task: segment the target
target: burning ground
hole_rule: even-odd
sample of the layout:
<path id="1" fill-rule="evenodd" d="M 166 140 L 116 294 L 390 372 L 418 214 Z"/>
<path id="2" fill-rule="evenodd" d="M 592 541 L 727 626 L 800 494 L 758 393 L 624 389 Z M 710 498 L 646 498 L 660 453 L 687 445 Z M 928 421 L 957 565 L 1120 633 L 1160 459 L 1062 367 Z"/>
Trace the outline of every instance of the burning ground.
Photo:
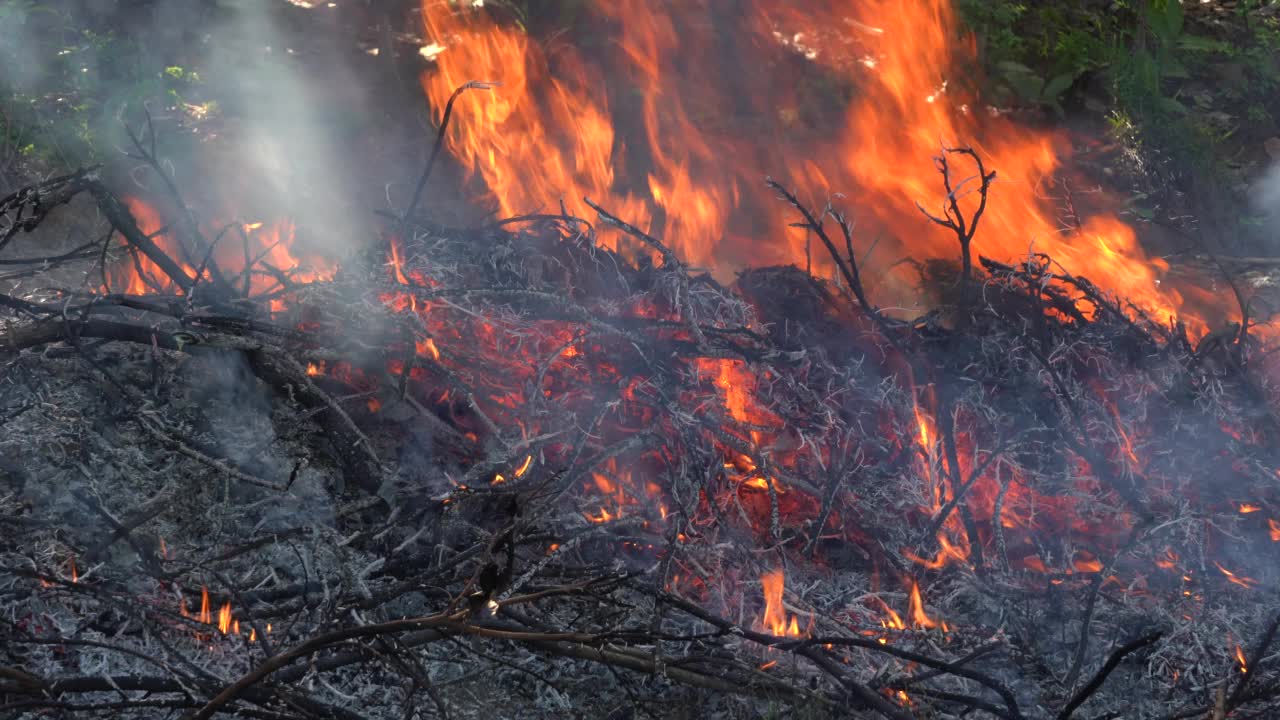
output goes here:
<path id="1" fill-rule="evenodd" d="M 5 280 L 0 409 L 0 710 L 21 717 L 760 717 L 784 713 L 817 717 L 1185 718 L 1268 717 L 1280 702 L 1275 636 L 1280 618 L 1280 434 L 1272 343 L 1241 291 L 1217 293 L 1171 282 L 1115 216 L 1070 213 L 1062 228 L 1041 191 L 1060 161 L 1055 139 L 946 101 L 925 78 L 966 51 L 942 35 L 950 7 L 925 1 L 896 12 L 866 1 L 855 17 L 815 2 L 817 16 L 870 36 L 917 40 L 842 53 L 787 30 L 800 19 L 767 3 L 753 4 L 745 28 L 834 72 L 881 67 L 846 110 L 848 127 L 814 154 L 835 165 L 778 158 L 779 182 L 746 179 L 773 150 L 749 153 L 663 104 L 668 85 L 650 86 L 639 113 L 648 130 L 647 183 L 612 177 L 629 157 L 589 130 L 613 128 L 607 98 L 584 92 L 600 61 L 568 51 L 551 59 L 495 15 L 428 2 L 420 18 L 439 55 L 422 80 L 439 119 L 441 147 L 482 180 L 499 219 L 456 228 L 418 211 L 436 152 L 403 210 L 371 218 L 358 250 L 341 256 L 305 249 L 293 217 L 198 216 L 158 155 L 150 116 L 131 126 L 131 161 L 157 182 L 155 197 L 132 197 L 92 168 L 36 184 L 3 199 Z M 665 79 L 676 26 L 698 30 L 697 18 L 619 4 L 598 19 L 619 24 L 621 56 L 638 78 Z M 22 240 L 76 209 L 97 211 L 108 231 L 65 254 L 38 258 Z M 840 211 L 846 203 L 914 261 L 892 269 L 866 259 L 876 239 Z M 896 310 L 910 287 L 924 287 L 928 311 Z M 858 198 L 813 204 L 835 187 L 859 188 Z M 753 237 L 734 229 L 738 209 L 760 221 Z"/>

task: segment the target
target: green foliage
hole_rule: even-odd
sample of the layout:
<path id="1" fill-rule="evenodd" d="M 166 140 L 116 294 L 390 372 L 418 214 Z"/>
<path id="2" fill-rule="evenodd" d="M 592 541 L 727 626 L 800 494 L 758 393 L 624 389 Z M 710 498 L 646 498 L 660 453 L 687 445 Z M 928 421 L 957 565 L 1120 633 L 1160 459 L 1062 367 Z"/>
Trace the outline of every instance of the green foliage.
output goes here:
<path id="1" fill-rule="evenodd" d="M 1081 13 L 1062 3 L 1027 3 L 1004 0 L 960 0 L 958 6 L 962 17 L 977 34 L 985 67 L 990 69 L 996 91 L 1015 103 L 1048 107 L 1061 114 L 1063 101 L 1070 90 L 1084 74 L 1105 66 L 1114 53 L 1107 39 L 1113 35 L 1108 19 Z"/>
<path id="2" fill-rule="evenodd" d="M 155 67 L 136 39 L 119 36 L 89 24 L 91 20 L 71 10 L 74 4 L 31 0 L 0 0 L 0 65 L 6 69 L 0 73 L 0 143 L 45 166 L 74 166 L 100 161 L 118 141 L 121 108 L 139 106 L 145 101 L 158 101 L 167 106 L 181 106 L 202 80 L 193 69 L 176 66 Z"/>

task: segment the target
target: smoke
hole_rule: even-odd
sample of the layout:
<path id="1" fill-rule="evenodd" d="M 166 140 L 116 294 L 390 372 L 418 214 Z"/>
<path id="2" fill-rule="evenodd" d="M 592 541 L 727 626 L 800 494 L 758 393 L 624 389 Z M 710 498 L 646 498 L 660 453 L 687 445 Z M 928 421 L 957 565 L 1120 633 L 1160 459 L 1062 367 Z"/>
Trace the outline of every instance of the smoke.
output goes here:
<path id="1" fill-rule="evenodd" d="M 160 132 L 158 149 L 188 202 L 203 222 L 273 222 L 287 218 L 297 225 L 296 247 L 340 258 L 368 234 L 370 204 L 383 196 L 381 182 L 413 174 L 406 167 L 375 167 L 366 148 L 384 126 L 385 102 L 375 98 L 377 61 L 360 43 L 370 24 L 359 6 L 260 0 L 46 0 L 40 3 L 0 1 L 0 92 L 5 101 L 32 110 L 26 121 L 36 130 L 60 132 L 52 159 L 68 165 L 105 159 L 108 178 L 117 189 L 154 202 L 162 193 L 156 178 L 119 152 L 129 148 L 120 123 L 142 126 L 144 102 Z M 417 167 L 416 156 L 403 164 Z"/>
<path id="2" fill-rule="evenodd" d="M 1275 160 L 1262 176 L 1251 188 L 1251 202 L 1255 213 L 1263 219 L 1264 226 L 1263 230 L 1268 246 L 1280 245 L 1280 160 Z M 1280 247 L 1271 247 L 1268 249 L 1280 249 Z"/>
<path id="3" fill-rule="evenodd" d="M 344 109 L 353 113 L 371 105 L 353 71 L 340 62 L 324 61 L 324 87 L 318 85 L 317 68 L 307 68 L 308 58 L 339 56 L 337 49 L 316 46 L 325 41 L 318 33 L 309 38 L 287 33 L 270 3 L 249 1 L 239 3 L 227 22 L 215 30 L 220 36 L 211 41 L 214 51 L 207 63 L 209 76 L 219 78 L 222 96 L 233 102 L 241 125 L 239 142 L 233 142 L 230 163 L 220 179 L 223 186 L 248 191 L 240 201 L 265 206 L 264 212 L 283 212 L 296 221 L 304 248 L 335 256 L 344 256 L 367 223 L 350 199 L 357 196 L 358 173 L 352 173 L 338 151 L 344 144 L 342 118 L 336 114 Z M 309 48 L 297 47 L 298 41 L 308 41 Z"/>

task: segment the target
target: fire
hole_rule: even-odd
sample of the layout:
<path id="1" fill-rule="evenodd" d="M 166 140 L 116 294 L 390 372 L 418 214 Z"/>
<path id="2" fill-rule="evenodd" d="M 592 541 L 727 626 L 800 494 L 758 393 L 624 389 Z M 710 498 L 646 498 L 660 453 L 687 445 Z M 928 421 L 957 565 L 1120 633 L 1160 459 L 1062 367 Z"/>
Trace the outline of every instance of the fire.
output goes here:
<path id="1" fill-rule="evenodd" d="M 441 358 L 441 354 L 435 343 L 433 338 L 427 338 L 415 343 L 415 349 L 418 356 L 429 356 L 438 362 Z"/>
<path id="2" fill-rule="evenodd" d="M 1234 647 L 1234 651 L 1235 657 L 1238 663 L 1239 670 L 1242 674 L 1248 672 L 1248 664 L 1244 653 L 1241 647 L 1237 643 Z"/>
<path id="3" fill-rule="evenodd" d="M 1095 558 L 1078 558 L 1073 562 L 1073 567 L 1076 572 L 1085 573 L 1096 573 L 1101 572 L 1103 565 L 1101 561 Z"/>
<path id="4" fill-rule="evenodd" d="M 764 573 L 761 578 L 765 603 L 765 608 L 762 620 L 762 626 L 764 630 L 776 636 L 783 637 L 800 637 L 801 633 L 796 615 L 789 617 L 783 603 L 783 595 L 785 583 L 785 577 L 783 569 L 776 569 Z"/>
<path id="5" fill-rule="evenodd" d="M 1268 519 L 1270 537 L 1273 542 L 1280 542 L 1280 522 L 1274 519 Z"/>
<path id="6" fill-rule="evenodd" d="M 282 220 L 272 223 L 240 223 L 238 228 L 244 235 L 244 243 L 224 241 L 214 246 L 210 260 L 236 289 L 247 288 L 251 295 L 277 294 L 285 289 L 280 276 L 299 284 L 332 279 L 336 271 L 336 264 L 320 256 L 309 256 L 304 260 L 294 255 L 295 229 L 291 221 Z M 121 199 L 133 216 L 139 228 L 160 250 L 173 259 L 188 278 L 200 277 L 201 282 L 211 281 L 212 272 L 203 266 L 202 257 L 206 251 L 190 247 L 179 241 L 176 234 L 180 224 L 169 221 L 161 211 L 139 198 L 127 197 Z M 108 272 L 106 291 L 135 295 L 162 293 L 182 294 L 183 290 L 142 252 L 132 252 Z M 199 228 L 206 238 L 215 238 L 226 224 L 218 222 Z M 283 300 L 273 297 L 270 302 L 273 313 L 284 309 Z M 182 259 L 194 258 L 201 269 Z"/>
<path id="7" fill-rule="evenodd" d="M 1247 589 L 1251 589 L 1257 585 L 1257 581 L 1249 577 L 1238 575 L 1227 569 L 1215 561 L 1214 564 L 1221 573 L 1232 583 Z"/>
<path id="8" fill-rule="evenodd" d="M 69 559 L 69 568 L 71 579 L 73 583 L 78 583 L 79 576 L 75 560 L 73 555 Z"/>
<path id="9" fill-rule="evenodd" d="M 516 478 L 522 477 L 527 471 L 531 465 L 534 456 L 528 455 L 523 462 L 513 473 Z"/>
<path id="10" fill-rule="evenodd" d="M 223 604 L 218 613 L 218 628 L 221 633 L 225 635 L 231 630 L 231 605 L 229 601 Z"/>
<path id="11" fill-rule="evenodd" d="M 1249 514 L 1258 512 L 1262 509 L 1259 505 L 1251 503 L 1240 503 L 1238 509 L 1241 514 Z"/>
<path id="12" fill-rule="evenodd" d="M 910 615 L 915 626 L 928 629 L 937 627 L 938 623 L 932 619 L 925 613 L 922 599 L 918 584 L 913 581 L 911 586 L 910 597 Z"/>
<path id="13" fill-rule="evenodd" d="M 210 610 L 209 595 L 206 587 L 202 587 L 201 600 L 201 609 L 198 618 L 199 623 L 208 624 L 212 623 L 212 618 Z"/>
<path id="14" fill-rule="evenodd" d="M 791 233 L 779 243 L 783 212 L 765 210 L 765 222 L 737 222 L 736 215 L 774 206 L 759 179 L 785 169 L 804 196 L 821 197 L 838 191 L 856 199 L 856 209 L 897 242 L 899 253 L 921 258 L 957 256 L 956 237 L 922 218 L 916 203 L 935 210 L 942 191 L 932 160 L 944 144 L 973 146 L 998 173 L 975 243 L 975 252 L 1001 260 L 1021 258 L 1031 249 L 1049 253 L 1062 267 L 1134 302 L 1163 323 L 1185 311 L 1183 296 L 1164 282 L 1168 264 L 1145 253 L 1131 228 L 1110 214 L 1086 218 L 1064 229 L 1051 196 L 1065 192 L 1053 183 L 1071 149 L 1065 135 L 1023 128 L 962 93 L 950 81 L 956 69 L 976 66 L 976 41 L 954 32 L 959 23 L 950 0 L 816 0 L 800 6 L 780 0 L 752 0 L 742 8 L 753 51 L 775 55 L 799 51 L 811 65 L 859 88 L 847 107 L 834 106 L 821 138 L 800 137 L 794 126 L 799 115 L 790 80 L 762 74 L 721 82 L 730 69 L 709 49 L 722 44 L 705 29 L 718 25 L 703 3 L 586 2 L 593 20 L 614 34 L 608 51 L 559 46 L 553 56 L 514 24 L 503 23 L 483 4 L 422 1 L 422 18 L 434 65 L 421 81 L 438 121 L 453 90 L 472 79 L 501 81 L 501 87 L 467 96 L 467 121 L 450 126 L 446 145 L 506 216 L 553 208 L 563 198 L 572 213 L 582 197 L 591 197 L 630 222 L 663 238 L 684 260 L 712 268 L 726 278 L 747 256 L 757 263 L 813 264 L 803 233 Z M 748 144 L 742 132 L 694 119 L 731 116 L 743 103 L 758 110 L 771 142 Z M 635 95 L 608 96 L 603 67 L 622 76 Z M 885 277 L 882 302 L 900 302 L 909 282 Z M 961 206 L 970 215 L 978 197 L 962 191 Z M 974 172 L 957 161 L 954 186 Z M 1205 323 L 1192 317 L 1198 335 Z"/>

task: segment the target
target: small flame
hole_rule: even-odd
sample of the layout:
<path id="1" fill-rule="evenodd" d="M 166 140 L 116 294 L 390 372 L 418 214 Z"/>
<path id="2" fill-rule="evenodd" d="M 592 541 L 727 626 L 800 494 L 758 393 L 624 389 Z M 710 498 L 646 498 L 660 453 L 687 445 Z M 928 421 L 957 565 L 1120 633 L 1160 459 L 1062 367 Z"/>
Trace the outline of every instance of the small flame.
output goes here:
<path id="1" fill-rule="evenodd" d="M 761 578 L 765 603 L 765 610 L 762 624 L 765 630 L 776 636 L 785 637 L 800 637 L 801 633 L 796 616 L 791 616 L 789 620 L 783 602 L 783 594 L 785 587 L 785 576 L 782 569 L 775 569 L 764 574 Z"/>
<path id="2" fill-rule="evenodd" d="M 1237 643 L 1234 650 L 1236 659 L 1239 665 L 1239 670 L 1242 674 L 1248 672 L 1248 664 L 1244 653 L 1241 647 Z"/>
<path id="3" fill-rule="evenodd" d="M 1075 571 L 1082 573 L 1096 573 L 1101 572 L 1103 566 L 1100 560 L 1093 558 L 1077 558 L 1073 564 Z"/>
<path id="4" fill-rule="evenodd" d="M 883 628 L 895 630 L 905 630 L 906 626 L 899 614 L 891 608 L 886 605 L 884 608 L 888 615 L 888 619 L 880 621 Z"/>
<path id="5" fill-rule="evenodd" d="M 1251 503 L 1239 503 L 1239 512 L 1242 514 L 1249 514 L 1258 512 L 1262 509 L 1259 505 Z"/>
<path id="6" fill-rule="evenodd" d="M 491 484 L 496 485 L 504 483 L 507 479 L 500 473 L 495 475 L 494 479 L 491 482 Z"/>
<path id="7" fill-rule="evenodd" d="M 1270 537 L 1273 542 L 1280 542 L 1280 523 L 1275 519 L 1268 519 Z"/>
<path id="8" fill-rule="evenodd" d="M 381 403 L 379 399 L 375 398 L 369 398 L 367 401 L 367 406 L 370 413 L 378 413 L 381 408 Z"/>
<path id="9" fill-rule="evenodd" d="M 428 337 L 424 340 L 415 342 L 415 350 L 417 355 L 421 357 L 429 356 L 438 362 L 441 358 L 441 354 L 435 343 L 433 338 Z"/>
<path id="10" fill-rule="evenodd" d="M 69 557 L 69 564 L 71 579 L 73 583 L 78 583 L 78 572 L 75 561 L 74 556 Z"/>
<path id="11" fill-rule="evenodd" d="M 321 374 L 322 372 L 321 368 L 315 363 L 308 363 L 306 369 L 306 374 L 313 377 Z"/>
<path id="12" fill-rule="evenodd" d="M 1174 569 L 1180 558 L 1178 554 L 1171 548 L 1166 548 L 1165 553 L 1154 561 L 1157 566 L 1163 569 L 1168 570 Z"/>
<path id="13" fill-rule="evenodd" d="M 1252 589 L 1257 583 L 1257 581 L 1248 577 L 1238 575 L 1227 569 L 1215 561 L 1214 564 L 1227 579 L 1234 584 L 1238 585 L 1247 589 Z"/>
<path id="14" fill-rule="evenodd" d="M 231 605 L 228 600 L 221 608 L 218 615 L 218 628 L 220 632 L 225 635 L 229 632 L 231 625 Z"/>
<path id="15" fill-rule="evenodd" d="M 915 626 L 928 629 L 937 627 L 938 623 L 929 617 L 924 610 L 921 594 L 917 583 L 913 581 L 910 594 L 910 605 L 909 612 Z"/>
<path id="16" fill-rule="evenodd" d="M 601 524 L 609 522 L 616 518 L 616 517 L 605 508 L 601 507 L 598 514 L 594 515 L 584 513 L 584 517 L 591 523 Z"/>
<path id="17" fill-rule="evenodd" d="M 202 586 L 201 610 L 198 619 L 199 622 L 205 624 L 210 624 L 212 619 L 207 588 Z"/>
<path id="18" fill-rule="evenodd" d="M 533 460 L 532 455 L 528 455 L 523 462 L 513 473 L 516 478 L 521 478 L 528 470 Z"/>

